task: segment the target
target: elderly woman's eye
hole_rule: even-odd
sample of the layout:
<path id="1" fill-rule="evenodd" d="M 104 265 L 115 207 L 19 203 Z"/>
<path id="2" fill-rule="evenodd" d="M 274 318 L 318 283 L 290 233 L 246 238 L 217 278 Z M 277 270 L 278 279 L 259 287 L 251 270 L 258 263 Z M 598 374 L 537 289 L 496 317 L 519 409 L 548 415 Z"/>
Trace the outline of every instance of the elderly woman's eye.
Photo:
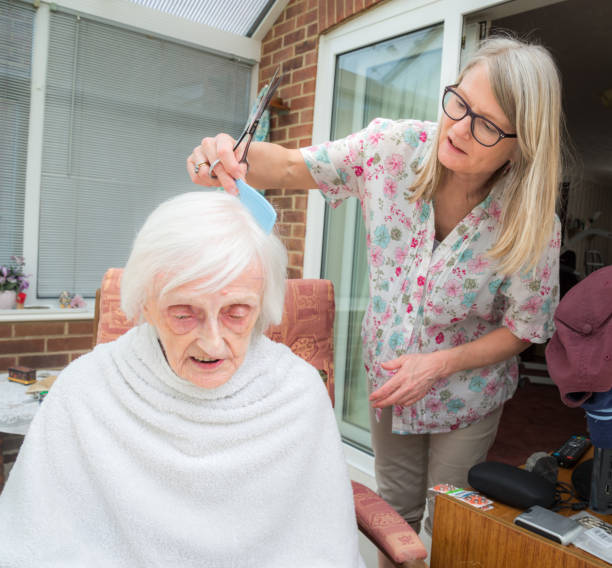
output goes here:
<path id="1" fill-rule="evenodd" d="M 250 311 L 249 306 L 239 305 L 237 306 L 232 306 L 226 311 L 226 315 L 230 318 L 234 320 L 241 320 L 245 318 L 249 315 Z"/>

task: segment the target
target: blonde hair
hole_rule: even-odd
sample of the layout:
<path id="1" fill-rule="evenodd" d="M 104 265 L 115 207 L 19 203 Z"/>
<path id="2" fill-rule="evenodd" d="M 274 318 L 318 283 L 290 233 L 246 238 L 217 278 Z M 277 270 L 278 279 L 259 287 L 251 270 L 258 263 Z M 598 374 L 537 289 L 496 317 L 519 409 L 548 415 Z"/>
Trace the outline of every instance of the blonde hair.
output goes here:
<path id="1" fill-rule="evenodd" d="M 488 255 L 500 261 L 500 272 L 508 274 L 534 267 L 551 237 L 555 221 L 555 212 L 562 170 L 561 141 L 564 128 L 561 105 L 561 83 L 557 68 L 550 54 L 545 48 L 508 37 L 492 37 L 483 43 L 459 75 L 458 84 L 474 66 L 485 63 L 488 69 L 490 85 L 497 101 L 517 133 L 518 157 L 507 172 L 501 199 L 502 205 L 501 229 L 498 238 Z M 412 187 L 411 201 L 419 199 L 431 200 L 444 177 L 445 167 L 438 161 L 439 128 L 431 152 Z M 492 175 L 490 182 L 496 183 L 504 174 L 505 165 Z"/>

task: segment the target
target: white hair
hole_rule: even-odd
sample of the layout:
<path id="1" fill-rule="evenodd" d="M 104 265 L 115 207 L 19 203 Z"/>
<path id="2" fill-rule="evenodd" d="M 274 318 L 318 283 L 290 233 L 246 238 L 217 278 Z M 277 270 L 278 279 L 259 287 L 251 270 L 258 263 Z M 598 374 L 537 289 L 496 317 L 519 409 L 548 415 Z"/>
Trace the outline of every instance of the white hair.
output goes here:
<path id="1" fill-rule="evenodd" d="M 282 317 L 284 299 L 287 258 L 285 247 L 274 233 L 267 235 L 239 199 L 223 191 L 202 191 L 182 194 L 163 203 L 150 214 L 135 239 L 130 256 L 124 270 L 121 283 L 121 308 L 130 320 L 142 320 L 144 305 L 150 300 L 156 300 L 179 286 L 203 279 L 209 282 L 201 289 L 205 293 L 216 292 L 234 280 L 255 263 L 263 270 L 264 282 L 261 313 L 255 327 L 256 332 L 263 333 L 269 325 L 279 323 Z"/>

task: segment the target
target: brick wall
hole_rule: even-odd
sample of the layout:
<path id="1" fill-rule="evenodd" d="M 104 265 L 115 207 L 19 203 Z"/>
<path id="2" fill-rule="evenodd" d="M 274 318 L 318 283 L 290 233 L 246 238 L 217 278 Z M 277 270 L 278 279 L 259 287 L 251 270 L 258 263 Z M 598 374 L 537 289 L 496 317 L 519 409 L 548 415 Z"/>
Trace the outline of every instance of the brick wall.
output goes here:
<path id="1" fill-rule="evenodd" d="M 272 112 L 270 127 L 270 141 L 291 148 L 307 146 L 311 143 L 312 136 L 319 35 L 381 1 L 377 0 L 291 0 L 262 42 L 262 56 L 260 64 L 260 88 L 271 78 L 277 66 L 281 66 L 283 81 L 277 93 L 290 110 L 286 113 Z M 295 190 L 276 189 L 265 192 L 267 197 L 279 213 L 278 229 L 289 252 L 289 277 L 298 278 L 302 276 L 305 235 L 307 198 L 303 191 Z"/>
<path id="2" fill-rule="evenodd" d="M 12 322 L 0 323 L 0 371 L 6 371 L 10 366 L 23 365 L 39 369 L 57 369 L 62 368 L 82 354 L 91 350 L 93 339 L 93 320 L 73 320 L 59 321 L 27 322 Z"/>

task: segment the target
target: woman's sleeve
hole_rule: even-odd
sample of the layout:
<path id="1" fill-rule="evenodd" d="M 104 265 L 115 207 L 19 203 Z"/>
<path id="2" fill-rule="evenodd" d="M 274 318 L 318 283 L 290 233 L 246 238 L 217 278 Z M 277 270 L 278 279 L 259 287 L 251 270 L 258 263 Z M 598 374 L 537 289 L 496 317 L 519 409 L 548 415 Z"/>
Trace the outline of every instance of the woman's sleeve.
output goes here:
<path id="1" fill-rule="evenodd" d="M 545 343 L 552 335 L 554 331 L 553 316 L 559 301 L 559 257 L 561 237 L 560 220 L 555 215 L 555 224 L 552 236 L 536 267 L 530 271 L 517 273 L 507 277 L 500 288 L 502 294 L 506 301 L 506 308 L 503 319 L 503 325 L 520 339 L 534 343 Z"/>

